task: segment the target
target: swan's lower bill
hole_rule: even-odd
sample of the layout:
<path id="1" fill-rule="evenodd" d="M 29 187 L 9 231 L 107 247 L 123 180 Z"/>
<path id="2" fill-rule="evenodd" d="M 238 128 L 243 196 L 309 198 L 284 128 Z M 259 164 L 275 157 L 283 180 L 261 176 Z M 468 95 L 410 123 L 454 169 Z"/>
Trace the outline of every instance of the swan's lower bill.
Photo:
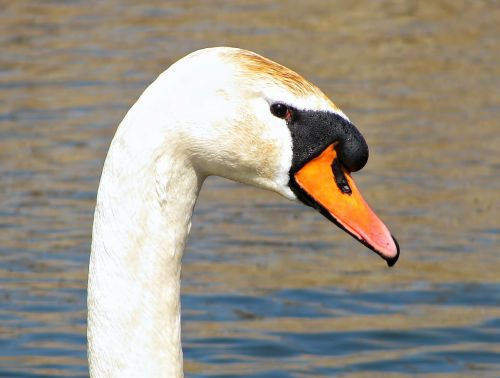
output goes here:
<path id="1" fill-rule="evenodd" d="M 369 206 L 362 196 L 349 172 L 341 165 L 335 168 L 335 164 L 338 160 L 334 143 L 325 149 L 322 153 L 305 164 L 299 171 L 294 174 L 294 179 L 298 185 L 307 195 L 309 204 L 316 208 L 324 215 L 386 260 L 389 266 L 394 265 L 399 256 L 399 247 L 386 226 Z M 343 186 L 339 185 L 339 181 L 335 176 L 335 169 L 341 169 Z"/>

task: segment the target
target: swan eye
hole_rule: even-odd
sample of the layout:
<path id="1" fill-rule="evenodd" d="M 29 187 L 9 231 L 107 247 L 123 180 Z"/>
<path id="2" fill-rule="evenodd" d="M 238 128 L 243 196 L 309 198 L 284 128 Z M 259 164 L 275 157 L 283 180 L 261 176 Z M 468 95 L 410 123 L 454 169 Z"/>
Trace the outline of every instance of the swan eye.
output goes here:
<path id="1" fill-rule="evenodd" d="M 271 105 L 270 110 L 273 115 L 279 118 L 288 120 L 291 119 L 292 115 L 292 110 L 286 105 L 282 103 L 275 103 Z"/>

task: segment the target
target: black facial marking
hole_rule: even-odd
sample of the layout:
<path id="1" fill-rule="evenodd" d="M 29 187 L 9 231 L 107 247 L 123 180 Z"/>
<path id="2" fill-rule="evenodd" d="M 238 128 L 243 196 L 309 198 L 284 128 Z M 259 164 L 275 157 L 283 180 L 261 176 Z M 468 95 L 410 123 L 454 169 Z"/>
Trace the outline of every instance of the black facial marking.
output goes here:
<path id="1" fill-rule="evenodd" d="M 331 112 L 321 111 L 304 111 L 294 109 L 294 116 L 286 122 L 292 135 L 293 149 L 293 154 L 292 165 L 290 173 L 290 178 L 309 161 L 319 155 L 325 148 L 334 143 L 340 162 L 348 171 L 353 172 L 360 170 L 367 163 L 369 152 L 365 139 L 354 125 L 339 115 Z"/>

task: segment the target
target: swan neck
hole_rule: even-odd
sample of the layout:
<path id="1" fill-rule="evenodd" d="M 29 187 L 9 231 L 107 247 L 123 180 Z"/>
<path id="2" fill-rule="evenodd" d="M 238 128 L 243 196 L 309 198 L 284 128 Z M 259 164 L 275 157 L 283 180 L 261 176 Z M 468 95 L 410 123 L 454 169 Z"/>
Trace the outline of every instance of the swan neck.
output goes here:
<path id="1" fill-rule="evenodd" d="M 138 146 L 123 137 L 126 131 L 119 130 L 108 153 L 98 193 L 94 221 L 89 276 L 88 301 L 88 332 L 90 373 L 92 377 L 183 377 L 180 323 L 180 279 L 182 255 L 191 224 L 191 216 L 202 181 L 187 159 L 175 150 L 156 146 Z M 147 157 L 144 151 L 151 151 Z"/>

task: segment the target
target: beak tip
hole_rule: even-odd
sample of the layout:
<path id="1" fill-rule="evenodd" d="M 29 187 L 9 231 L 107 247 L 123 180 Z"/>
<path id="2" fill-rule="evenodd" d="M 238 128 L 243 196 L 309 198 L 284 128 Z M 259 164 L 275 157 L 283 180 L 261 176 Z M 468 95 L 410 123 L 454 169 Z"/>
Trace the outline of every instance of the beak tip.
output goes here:
<path id="1" fill-rule="evenodd" d="M 389 267 L 390 267 L 394 266 L 398 259 L 400 254 L 400 248 L 398 243 L 396 239 L 391 235 L 392 238 L 396 247 L 396 253 L 394 257 L 389 257 L 385 259 L 388 266 Z"/>

